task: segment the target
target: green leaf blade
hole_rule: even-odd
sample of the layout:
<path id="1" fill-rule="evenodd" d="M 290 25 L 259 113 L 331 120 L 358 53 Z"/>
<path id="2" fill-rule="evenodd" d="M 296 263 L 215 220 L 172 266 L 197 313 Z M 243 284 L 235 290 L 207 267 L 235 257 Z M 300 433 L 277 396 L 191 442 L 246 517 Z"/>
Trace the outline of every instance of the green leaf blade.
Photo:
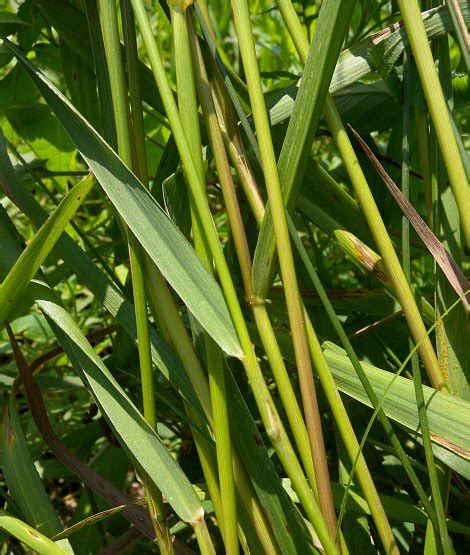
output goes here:
<path id="1" fill-rule="evenodd" d="M 23 518 L 38 531 L 48 536 L 54 535 L 62 531 L 62 527 L 44 487 L 30 454 L 22 429 L 14 397 L 11 397 L 8 405 L 5 409 L 2 428 L 0 434 L 0 464 L 10 493 L 21 511 Z"/>
<path id="2" fill-rule="evenodd" d="M 218 285 L 199 259 L 190 245 L 135 176 L 122 162 L 114 152 L 67 100 L 21 53 L 11 42 L 10 47 L 46 100 L 87 162 L 95 176 L 117 210 L 139 242 L 186 305 L 206 330 L 228 355 L 238 357 L 242 356 L 242 351 L 223 296 Z"/>
<path id="3" fill-rule="evenodd" d="M 8 317 L 15 304 L 52 249 L 66 227 L 69 223 L 95 182 L 93 176 L 89 176 L 78 183 L 62 201 L 34 237 L 29 244 L 6 277 L 0 287 L 0 323 L 4 322 Z"/>

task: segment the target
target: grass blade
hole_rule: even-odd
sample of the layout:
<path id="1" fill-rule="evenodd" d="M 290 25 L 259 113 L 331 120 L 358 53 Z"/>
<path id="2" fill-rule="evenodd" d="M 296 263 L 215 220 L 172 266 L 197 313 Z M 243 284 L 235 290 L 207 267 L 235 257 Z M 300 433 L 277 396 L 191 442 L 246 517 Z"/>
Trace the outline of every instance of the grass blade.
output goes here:
<path id="1" fill-rule="evenodd" d="M 37 233 L 24 251 L 14 266 L 5 278 L 0 287 L 0 327 L 3 327 L 3 323 L 30 282 L 47 256 L 51 251 L 64 230 L 71 220 L 94 184 L 95 180 L 93 176 L 89 176 L 74 186 L 70 193 L 66 196 Z"/>
<path id="2" fill-rule="evenodd" d="M 147 253 L 198 320 L 224 351 L 233 356 L 241 356 L 241 349 L 225 302 L 218 286 L 197 257 L 189 244 L 143 186 L 112 150 L 78 113 L 65 97 L 27 60 L 15 46 L 10 43 L 9 45 L 59 119 L 86 160 L 101 185 L 130 229 Z"/>
<path id="3" fill-rule="evenodd" d="M 454 259 L 429 228 L 421 217 L 389 176 L 374 154 L 365 142 L 355 130 L 351 128 L 362 147 L 399 206 L 422 240 L 447 278 L 457 294 L 462 300 L 467 310 L 470 311 L 470 284 L 460 268 Z"/>
<path id="4" fill-rule="evenodd" d="M 22 353 L 10 328 L 7 328 L 15 359 L 28 401 L 34 422 L 47 445 L 58 459 L 83 481 L 91 490 L 96 492 L 112 505 L 119 504 L 124 505 L 123 514 L 143 533 L 153 540 L 154 534 L 150 520 L 142 508 L 132 504 L 132 499 L 123 493 L 96 473 L 73 454 L 61 441 L 54 431 L 50 423 L 39 387 Z"/>
<path id="5" fill-rule="evenodd" d="M 70 236 L 64 233 L 57 242 L 55 249 L 57 253 L 76 274 L 80 280 L 96 297 L 123 328 L 133 341 L 137 341 L 137 335 L 133 305 L 127 299 L 123 293 L 107 277 L 92 260 L 75 242 Z M 30 219 L 35 227 L 39 228 L 47 219 L 47 213 L 24 187 L 15 174 L 5 148 L 3 135 L 0 134 L 0 166 L 2 170 L 0 174 L 0 182 L 6 194 Z M 152 346 L 152 359 L 154 364 L 171 383 L 176 390 L 188 403 L 200 410 L 200 406 L 190 383 L 178 358 L 155 331 L 151 328 L 150 335 Z"/>
<path id="6" fill-rule="evenodd" d="M 466 401 L 451 396 L 447 394 L 434 391 L 432 387 L 423 385 L 424 396 L 430 428 L 431 437 L 434 443 L 440 445 L 465 459 L 470 459 L 470 442 L 466 430 L 470 424 L 470 404 Z M 419 419 L 414 392 L 413 382 L 407 378 L 401 377 L 394 378 L 393 374 L 362 361 L 364 370 L 377 396 L 380 400 L 393 378 L 394 382 L 383 402 L 383 408 L 388 417 L 404 426 L 411 432 L 415 432 L 419 427 Z M 368 406 L 372 406 L 345 352 L 330 342 L 324 342 L 325 356 L 340 390 L 348 395 Z"/>
<path id="7" fill-rule="evenodd" d="M 62 531 L 62 527 L 35 467 L 24 436 L 16 404 L 14 397 L 11 397 L 7 407 L 5 408 L 2 429 L 0 435 L 0 463 L 9 491 L 19 508 L 25 521 L 41 533 L 49 537 Z"/>
<path id="8" fill-rule="evenodd" d="M 124 449 L 136 460 L 150 478 L 166 496 L 171 506 L 185 522 L 194 523 L 203 518 L 203 510 L 198 498 L 187 478 L 162 442 L 150 427 L 95 353 L 69 313 L 59 305 L 53 293 L 43 290 L 43 298 L 37 300 L 39 306 L 49 318 L 55 334 L 76 371 L 89 389 Z"/>
<path id="9" fill-rule="evenodd" d="M 22 521 L 12 516 L 4 510 L 0 508 L 0 528 L 26 545 L 41 555 L 63 555 L 67 553 L 55 543 Z"/>

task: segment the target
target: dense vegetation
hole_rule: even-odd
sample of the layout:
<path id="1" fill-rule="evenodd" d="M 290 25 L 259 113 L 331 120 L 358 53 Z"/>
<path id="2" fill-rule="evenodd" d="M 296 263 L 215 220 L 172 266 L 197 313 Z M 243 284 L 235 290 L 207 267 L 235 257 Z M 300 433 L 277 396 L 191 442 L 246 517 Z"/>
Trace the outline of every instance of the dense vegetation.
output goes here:
<path id="1" fill-rule="evenodd" d="M 0 417 L 0 553 L 241 553 L 465 553 L 469 551 L 470 405 L 469 249 L 470 245 L 469 135 L 470 131 L 468 0 L 226 0 L 170 0 L 0 0 Z"/>

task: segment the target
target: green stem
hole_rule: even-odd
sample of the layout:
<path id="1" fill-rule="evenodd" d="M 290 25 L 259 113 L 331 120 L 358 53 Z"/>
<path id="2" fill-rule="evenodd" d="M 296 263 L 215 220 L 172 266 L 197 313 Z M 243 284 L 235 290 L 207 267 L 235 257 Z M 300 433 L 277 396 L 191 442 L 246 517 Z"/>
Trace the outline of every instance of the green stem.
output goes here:
<path id="1" fill-rule="evenodd" d="M 213 85 L 215 94 L 214 99 L 214 103 L 223 140 L 233 166 L 238 174 L 244 193 L 257 222 L 261 223 L 264 212 L 264 203 L 256 182 L 252 177 L 252 172 L 247 158 L 244 154 L 244 150 L 240 136 L 234 109 L 226 95 L 226 90 L 217 67 L 214 67 L 215 80 L 213 81 Z"/>
<path id="2" fill-rule="evenodd" d="M 137 45 L 134 16 L 129 0 L 121 0 L 121 9 L 125 46 L 127 77 L 129 92 L 130 112 L 132 127 L 133 151 L 135 155 L 134 167 L 141 182 L 148 188 L 148 180 L 147 157 L 145 141 L 145 133 L 142 102 L 140 88 L 140 78 L 138 70 L 138 58 Z"/>
<path id="3" fill-rule="evenodd" d="M 323 364 L 317 370 L 329 402 L 332 407 L 334 417 L 349 453 L 351 460 L 355 460 L 359 446 L 342 401 L 328 367 Z M 379 529 L 387 530 L 387 517 L 381 504 L 377 504 L 378 495 L 374 492 L 375 488 L 373 481 L 364 460 L 360 458 L 357 467 L 357 474 L 361 485 L 366 493 L 365 496 L 369 504 L 372 516 L 378 525 Z M 249 167 L 243 162 L 247 159 L 243 152 L 238 150 L 240 146 L 232 142 L 234 153 L 232 162 L 234 158 L 241 163 L 234 165 L 241 180 L 244 178 L 251 183 L 250 187 L 257 189 L 256 181 Z M 273 347 L 269 345 L 272 329 L 270 322 L 265 327 L 260 320 L 259 315 L 255 315 L 264 346 L 268 356 L 280 355 L 275 335 L 273 339 Z M 276 382 L 281 384 L 282 374 L 280 370 L 284 364 L 281 356 L 279 365 L 277 359 L 271 358 L 271 363 Z M 253 212 L 258 223 L 262 222 L 264 214 L 264 206 L 262 201 L 251 204 Z M 391 531 L 388 525 L 389 534 L 383 534 L 387 547 L 390 543 Z M 309 319 L 307 323 L 307 330 L 314 333 Z M 287 391 L 287 387 L 278 386 L 282 395 Z M 303 457 L 304 464 L 308 472 L 309 465 Z M 288 403 L 287 397 L 283 398 L 284 406 Z M 296 426 L 290 422 L 295 435 Z M 291 235 L 296 239 L 298 232 L 294 229 L 295 234 Z M 298 448 L 302 457 L 302 449 Z M 241 172 L 245 174 L 242 179 Z M 325 298 L 328 299 L 323 289 Z M 333 314 L 335 310 L 331 307 Z M 343 330 L 343 335 L 347 338 Z M 316 355 L 320 354 L 316 351 Z"/>
<path id="4" fill-rule="evenodd" d="M 293 239 L 297 246 L 308 273 L 332 324 L 368 396 L 375 410 L 379 405 L 379 400 L 372 387 L 345 331 L 322 284 L 320 279 L 303 246 L 293 225 L 290 228 Z M 390 422 L 383 409 L 379 409 L 378 417 L 384 429 L 385 433 L 393 447 L 395 453 L 402 463 L 423 505 L 428 513 L 436 521 L 432 504 L 428 500 L 427 495 L 412 467 L 411 463 L 399 441 L 397 436 Z M 357 473 L 361 472 L 358 466 Z"/>
<path id="5" fill-rule="evenodd" d="M 243 280 L 246 298 L 253 311 L 257 325 L 293 434 L 308 478 L 313 489 L 316 486 L 315 477 L 309 445 L 307 432 L 297 400 L 291 383 L 264 303 L 258 302 L 254 295 L 252 277 L 252 262 L 240 209 L 221 132 L 218 121 L 214 100 L 206 70 L 204 61 L 194 28 L 191 25 L 191 42 L 197 87 L 211 147 L 213 154 L 225 203 Z"/>
<path id="6" fill-rule="evenodd" d="M 258 542 L 260 543 L 264 552 L 275 555 L 279 553 L 279 547 L 273 534 L 273 532 L 266 519 L 264 510 L 257 497 L 252 484 L 238 452 L 233 448 L 234 458 L 233 465 L 238 494 L 241 499 L 245 509 L 257 535 Z M 256 546 L 253 542 L 253 553 L 256 553 Z"/>
<path id="7" fill-rule="evenodd" d="M 416 104 L 414 110 L 419 153 L 421 174 L 423 178 L 424 194 L 427 220 L 428 226 L 433 229 L 432 216 L 433 211 L 432 206 L 432 178 L 430 156 L 430 146 L 429 131 L 427 113 Z"/>
<path id="8" fill-rule="evenodd" d="M 465 170 L 450 120 L 451 116 L 448 109 L 436 69 L 417 0 L 397 0 L 400 8 L 425 95 L 452 189 L 456 201 L 467 246 L 470 246 L 470 190 Z"/>
<path id="9" fill-rule="evenodd" d="M 147 285 L 150 300 L 158 307 L 158 312 L 174 347 L 188 375 L 189 379 L 200 402 L 204 413 L 210 426 L 212 426 L 212 410 L 210 398 L 210 394 L 206 376 L 195 350 L 191 339 L 181 318 L 172 295 L 163 277 L 160 272 L 155 272 L 155 267 L 151 261 L 145 260 L 146 268 Z"/>
<path id="10" fill-rule="evenodd" d="M 149 60 L 182 161 L 186 177 L 201 226 L 213 257 L 225 297 L 244 355 L 241 360 L 250 380 L 260 414 L 268 434 L 288 475 L 291 479 L 302 503 L 327 553 L 335 553 L 336 549 L 329 535 L 324 520 L 318 510 L 318 506 L 306 480 L 273 401 L 257 360 L 227 263 L 224 257 L 217 233 L 198 172 L 191 155 L 170 86 L 167 81 L 162 60 L 142 0 L 132 0 L 134 11 L 144 42 Z"/>
<path id="11" fill-rule="evenodd" d="M 439 366 L 438 361 L 420 314 L 411 290 L 404 274 L 390 238 L 367 182 L 331 95 L 327 95 L 325 106 L 325 117 L 331 132 L 340 152 L 342 159 L 355 190 L 381 255 L 389 277 L 393 285 L 395 293 L 400 303 L 416 343 L 418 344 L 421 355 L 431 382 L 437 390 L 446 390 L 447 386 Z M 290 0 L 277 0 L 301 59 L 305 61 L 308 54 L 308 42 L 301 27 Z"/>
<path id="12" fill-rule="evenodd" d="M 278 173 L 277 166 L 263 93 L 247 1 L 243 0 L 231 0 L 235 27 L 244 68 L 260 152 L 262 166 L 270 205 L 273 217 L 275 239 L 283 282 L 300 386 L 305 418 L 314 466 L 320 506 L 332 538 L 336 528 L 336 516 L 331 488 L 325 448 L 309 353 L 302 307 L 287 223 L 286 214 Z"/>
<path id="13" fill-rule="evenodd" d="M 431 488 L 433 502 L 437 518 L 437 524 L 439 532 L 439 537 L 434 532 L 433 537 L 435 541 L 434 549 L 438 553 L 441 543 L 446 555 L 452 553 L 446 523 L 446 519 L 441 496 L 432 446 L 424 396 L 422 385 L 418 358 L 415 352 L 411 359 L 412 372 L 421 433 Z M 403 68 L 403 85 L 404 89 L 403 110 L 402 166 L 402 191 L 405 197 L 409 199 L 410 190 L 409 171 L 409 147 L 410 87 L 410 55 L 406 48 L 403 54 L 404 59 Z M 410 223 L 407 217 L 402 215 L 402 255 L 404 272 L 410 286 L 412 277 L 411 268 L 410 245 Z M 413 350 L 413 343 L 410 339 L 410 349 Z"/>
<path id="14" fill-rule="evenodd" d="M 298 445 L 301 456 L 309 478 L 313 473 L 310 454 L 304 439 L 302 447 L 300 444 L 307 433 L 299 412 L 300 422 L 297 426 L 294 419 L 298 417 L 293 407 L 298 407 L 294 394 L 293 399 L 289 396 L 292 389 L 278 345 L 264 304 L 255 303 L 252 308 L 254 313 L 257 326 L 266 352 L 285 408 Z M 352 461 L 356 456 L 359 446 L 353 431 L 341 402 L 330 373 L 327 368 L 330 377 L 328 378 L 325 372 L 321 372 L 322 379 L 327 385 L 328 400 L 335 406 L 334 413 L 338 418 L 347 419 L 340 426 L 345 442 L 349 447 L 348 451 Z M 366 497 L 370 504 L 372 514 L 377 522 L 387 521 L 383 508 L 377 507 L 376 503 L 378 496 L 373 493 L 374 485 L 362 459 L 358 466 L 358 474 L 361 484 L 366 484 L 365 488 L 367 492 L 373 492 Z M 240 253 L 239 258 L 240 264 L 251 265 L 251 259 L 249 254 Z M 232 226 L 243 228 L 243 224 L 240 220 L 237 224 L 236 213 L 229 217 Z M 348 340 L 330 303 L 330 308 L 340 327 L 342 333 L 347 342 Z M 257 217 L 258 222 L 262 221 L 265 207 L 261 204 L 260 212 Z M 212 143 L 212 148 L 216 162 L 218 150 Z M 245 160 L 243 153 L 237 153 L 236 159 Z M 255 189 L 257 189 L 253 176 L 250 174 L 246 177 L 253 182 Z M 326 294 L 319 283 L 319 290 L 329 302 Z M 200 57 L 197 64 L 203 68 L 203 61 Z M 252 287 L 250 281 L 247 291 Z M 222 190 L 225 196 L 224 185 L 222 185 Z M 426 501 L 426 496 L 423 490 L 423 496 Z M 360 371 L 365 375 L 361 366 Z M 229 183 L 226 188 L 231 188 Z M 248 170 L 245 166 L 243 171 Z M 243 248 L 243 241 L 240 247 Z"/>
<path id="15" fill-rule="evenodd" d="M 438 537 L 442 546 L 444 554 L 448 555 L 454 552 L 450 540 L 448 532 L 445 513 L 436 466 L 432 445 L 428 420 L 419 366 L 415 356 L 415 360 L 412 359 L 412 366 L 414 386 L 420 424 L 421 433 L 431 488 L 433 502 L 437 516 L 438 530 Z M 447 475 L 447 468 L 443 470 Z M 444 486 L 444 492 L 448 487 Z M 439 545 L 439 540 L 436 544 Z"/>
<path id="16" fill-rule="evenodd" d="M 196 537 L 200 551 L 200 555 L 215 555 L 215 550 L 206 524 L 204 520 L 202 520 L 196 523 L 193 523 L 193 527 Z"/>
<path id="17" fill-rule="evenodd" d="M 147 285 L 151 301 L 158 305 L 162 322 L 177 353 L 183 364 L 200 402 L 208 423 L 212 428 L 213 420 L 210 393 L 207 379 L 190 337 L 176 307 L 174 300 L 160 272 L 155 272 L 152 265 L 147 273 L 148 280 Z M 267 553 L 277 553 L 276 543 L 268 526 L 261 507 L 235 447 L 232 450 L 237 490 L 262 544 Z M 206 453 L 201 461 L 206 479 L 215 505 L 220 496 L 217 478 L 211 478 L 217 474 L 211 455 Z M 198 451 L 201 456 L 203 444 L 201 441 Z M 211 482 L 217 487 L 211 488 Z M 204 460 L 208 461 L 204 467 Z M 201 429 L 205 426 L 201 425 Z"/>
<path id="18" fill-rule="evenodd" d="M 185 410 L 192 425 L 191 429 L 201 465 L 208 489 L 216 514 L 222 515 L 222 503 L 218 479 L 215 453 L 212 446 L 199 430 L 207 430 L 207 436 L 211 436 L 212 415 L 208 388 L 206 378 L 193 347 L 191 340 L 177 310 L 170 292 L 164 278 L 148 256 L 145 261 L 146 280 L 150 305 L 159 322 L 159 330 L 166 342 L 174 347 L 180 358 L 191 381 L 206 418 L 206 421 L 198 410 L 188 403 L 185 403 Z"/>
<path id="19" fill-rule="evenodd" d="M 233 473 L 230 432 L 225 384 L 224 365 L 221 350 L 206 333 L 204 336 L 212 409 L 220 487 L 220 492 L 224 502 L 222 506 L 222 529 L 226 552 L 235 555 L 239 553 L 238 529 L 234 478 Z M 204 169 L 202 157 L 202 146 L 200 136 L 198 111 L 189 40 L 187 12 L 183 2 L 179 3 L 174 2 L 171 7 L 171 11 L 174 42 L 178 100 L 180 120 L 185 130 L 187 140 L 192 152 L 192 156 L 200 175 L 200 182 L 204 184 Z M 193 233 L 196 251 L 205 263 L 209 271 L 213 272 L 213 267 L 211 254 L 203 238 L 203 232 L 199 227 L 197 210 L 192 209 Z M 206 194 L 205 188 L 201 192 L 202 196 Z"/>
<path id="20" fill-rule="evenodd" d="M 419 346 L 419 350 L 429 377 L 434 388 L 438 390 L 447 390 L 447 385 L 438 363 L 436 356 L 412 292 L 408 284 L 388 233 L 364 175 L 358 161 L 333 101 L 329 100 L 326 105 L 326 112 L 328 124 L 339 148 L 344 162 L 377 245 L 397 297 L 400 303 L 415 341 Z"/>
<path id="21" fill-rule="evenodd" d="M 132 151 L 128 121 L 128 110 L 127 93 L 121 54 L 121 45 L 119 35 L 116 4 L 114 0 L 99 0 L 99 12 L 103 35 L 106 57 L 109 71 L 119 154 L 126 165 L 133 167 Z M 132 234 L 128 232 L 129 253 L 134 300 L 143 401 L 144 417 L 151 427 L 156 430 L 157 423 L 152 364 L 148 323 L 147 305 L 146 301 L 142 251 L 140 245 Z M 148 504 L 150 513 L 155 524 L 155 529 L 158 543 L 162 553 L 173 554 L 173 548 L 166 521 L 165 508 L 161 492 L 156 488 L 147 484 Z"/>
<path id="22" fill-rule="evenodd" d="M 324 390 L 329 402 L 339 430 L 352 461 L 357 457 L 359 446 L 347 413 L 335 384 L 332 376 L 324 357 L 313 327 L 305 310 L 308 338 L 312 357 L 316 361 L 316 368 Z M 383 544 L 387 552 L 399 552 L 390 526 L 365 460 L 361 452 L 357 464 L 357 476 L 365 497 L 369 505 Z M 277 0 L 277 4 L 301 59 L 304 65 L 308 57 L 309 49 L 308 41 L 290 0 Z M 328 123 L 333 132 L 332 123 L 336 123 L 336 131 L 344 129 L 331 97 L 327 94 L 326 105 L 326 115 Z M 344 153 L 339 142 L 337 141 L 338 146 L 345 162 L 345 164 L 351 153 L 355 156 L 349 140 L 344 144 L 349 147 L 349 152 Z M 332 107 L 337 116 L 333 121 L 327 116 Z M 344 335 L 344 331 L 339 325 L 338 330 Z M 362 367 L 358 364 L 361 376 Z"/>
<path id="23" fill-rule="evenodd" d="M 457 339 L 459 332 L 463 331 L 462 338 L 466 337 L 467 317 L 456 311 L 444 321 L 440 317 L 456 295 L 449 291 L 449 284 L 436 264 L 434 266 L 435 276 L 436 336 L 437 350 L 440 363 L 449 380 L 451 394 L 458 393 L 462 382 L 455 377 L 460 368 L 460 355 L 455 356 L 454 348 L 460 350 L 464 360 L 464 343 Z M 450 199 L 446 196 L 447 184 L 447 174 L 442 156 L 440 154 L 434 126 L 432 126 L 430 136 L 432 198 L 433 208 L 433 231 L 458 262 L 461 258 L 459 214 L 454 205 L 454 199 Z M 450 56 L 447 36 L 434 41 L 433 48 L 438 63 L 440 81 L 449 107 L 453 105 L 451 81 Z M 435 476 L 430 476 L 431 489 L 436 508 L 442 507 L 444 516 L 447 509 L 451 472 L 442 461 L 435 461 Z M 442 545 L 443 550 L 451 548 L 448 536 L 446 544 L 439 538 L 441 525 L 433 526 L 428 522 L 423 552 L 429 553 Z M 448 228 L 449 223 L 453 231 L 449 233 Z M 423 446 L 426 447 L 423 436 Z M 439 489 L 435 492 L 436 484 Z M 428 464 L 428 455 L 425 460 Z M 437 495 L 439 499 L 436 504 Z"/>
<path id="24" fill-rule="evenodd" d="M 399 553 L 398 548 L 384 509 L 373 480 L 357 440 L 349 418 L 323 354 L 321 347 L 307 313 L 305 311 L 306 316 L 308 339 L 312 357 L 325 362 L 317 365 L 316 369 L 326 395 L 334 417 L 352 462 L 357 459 L 356 472 L 360 486 L 366 499 L 383 545 L 387 553 Z"/>

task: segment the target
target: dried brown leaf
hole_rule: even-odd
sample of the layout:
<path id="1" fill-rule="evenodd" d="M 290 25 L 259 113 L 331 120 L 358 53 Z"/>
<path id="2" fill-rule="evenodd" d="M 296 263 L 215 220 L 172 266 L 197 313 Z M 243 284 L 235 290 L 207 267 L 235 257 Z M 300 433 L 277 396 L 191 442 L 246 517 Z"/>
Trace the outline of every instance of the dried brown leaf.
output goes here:
<path id="1" fill-rule="evenodd" d="M 434 258 L 451 285 L 457 294 L 462 300 L 468 313 L 470 310 L 470 284 L 457 263 L 430 229 L 412 205 L 397 186 L 388 174 L 372 151 L 356 131 L 350 126 L 349 126 L 364 150 L 397 203 L 427 248 Z"/>

